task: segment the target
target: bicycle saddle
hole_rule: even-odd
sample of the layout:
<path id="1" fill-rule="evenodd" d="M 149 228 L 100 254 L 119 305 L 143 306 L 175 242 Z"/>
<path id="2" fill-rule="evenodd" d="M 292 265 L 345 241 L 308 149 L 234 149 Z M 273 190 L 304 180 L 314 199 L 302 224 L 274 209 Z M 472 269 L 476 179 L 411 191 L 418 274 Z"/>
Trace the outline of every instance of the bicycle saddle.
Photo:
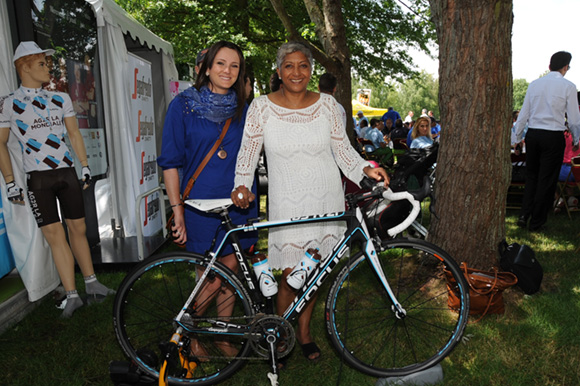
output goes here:
<path id="1" fill-rule="evenodd" d="M 190 199 L 185 201 L 186 204 L 191 206 L 200 211 L 214 213 L 218 213 L 227 208 L 233 204 L 232 200 L 229 198 L 225 198 L 221 199 Z"/>

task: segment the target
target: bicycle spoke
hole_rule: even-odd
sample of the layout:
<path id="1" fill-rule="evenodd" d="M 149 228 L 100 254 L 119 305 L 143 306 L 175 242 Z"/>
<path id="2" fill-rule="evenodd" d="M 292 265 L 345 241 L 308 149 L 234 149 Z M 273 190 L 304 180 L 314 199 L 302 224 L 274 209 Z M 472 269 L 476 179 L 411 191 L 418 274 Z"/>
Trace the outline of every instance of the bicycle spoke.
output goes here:
<path id="1" fill-rule="evenodd" d="M 330 320 L 327 324 L 333 342 L 339 350 L 343 350 L 347 363 L 360 370 L 374 376 L 400 376 L 429 367 L 443 358 L 456 344 L 466 322 L 447 308 L 447 290 L 446 281 L 443 274 L 442 254 L 447 265 L 447 256 L 441 251 L 431 252 L 432 245 L 426 242 L 416 242 L 419 248 L 415 248 L 414 241 L 394 241 L 387 244 L 379 260 L 391 288 L 404 312 L 395 313 L 393 304 L 379 280 L 372 280 L 376 275 L 371 265 L 366 262 L 364 257 L 357 257 L 357 261 L 343 268 L 331 290 L 327 304 L 327 311 L 330 315 Z M 458 268 L 453 274 L 460 275 Z"/>
<path id="2" fill-rule="evenodd" d="M 116 332 L 122 347 L 129 357 L 137 363 L 145 373 L 157 378 L 162 364 L 158 361 L 166 356 L 159 343 L 167 344 L 177 328 L 174 318 L 179 314 L 196 285 L 199 273 L 206 269 L 206 261 L 200 256 L 186 252 L 162 255 L 151 261 L 143 262 L 127 277 L 119 288 L 114 307 Z M 197 385 L 207 385 L 226 378 L 244 364 L 240 359 L 246 357 L 250 347 L 247 341 L 249 335 L 241 333 L 219 333 L 224 327 L 215 328 L 218 322 L 225 323 L 235 320 L 243 326 L 253 320 L 253 307 L 245 289 L 230 270 L 216 263 L 186 313 L 192 316 L 184 318 L 183 325 L 186 329 L 181 335 L 180 356 L 168 362 L 168 379 L 170 384 Z M 191 361 L 196 361 L 192 368 L 187 367 Z M 187 332 L 188 326 L 193 332 Z"/>

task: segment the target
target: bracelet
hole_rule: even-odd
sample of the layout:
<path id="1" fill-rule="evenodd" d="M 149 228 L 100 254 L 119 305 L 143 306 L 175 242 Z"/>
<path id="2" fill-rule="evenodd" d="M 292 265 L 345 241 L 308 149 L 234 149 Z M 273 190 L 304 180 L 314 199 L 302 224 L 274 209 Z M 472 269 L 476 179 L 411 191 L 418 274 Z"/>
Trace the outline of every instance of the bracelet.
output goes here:
<path id="1" fill-rule="evenodd" d="M 177 203 L 179 204 L 171 205 L 169 206 L 172 208 L 179 206 L 184 206 L 184 204 L 182 203 Z"/>

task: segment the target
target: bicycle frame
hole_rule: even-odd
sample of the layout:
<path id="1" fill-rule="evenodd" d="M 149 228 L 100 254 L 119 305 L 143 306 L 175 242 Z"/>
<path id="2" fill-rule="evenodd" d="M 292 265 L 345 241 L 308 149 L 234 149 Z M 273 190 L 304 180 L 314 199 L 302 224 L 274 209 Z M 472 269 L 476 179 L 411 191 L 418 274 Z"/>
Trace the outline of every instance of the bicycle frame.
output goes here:
<path id="1" fill-rule="evenodd" d="M 224 224 L 227 230 L 225 237 L 214 252 L 209 253 L 210 262 L 183 308 L 174 321 L 184 327 L 181 320 L 195 297 L 221 250 L 228 244 L 232 244 L 237 261 L 253 298 L 256 312 L 263 312 L 264 306 L 264 298 L 259 289 L 255 276 L 248 266 L 248 260 L 242 250 L 236 237 L 239 232 L 257 231 L 261 229 L 281 227 L 291 225 L 336 221 L 344 221 L 348 224 L 346 231 L 334 247 L 330 254 L 321 259 L 314 271 L 310 274 L 306 281 L 282 316 L 285 320 L 294 321 L 308 302 L 323 284 L 350 247 L 353 241 L 361 241 L 361 253 L 365 255 L 392 302 L 398 316 L 405 312 L 392 290 L 378 261 L 378 256 L 374 244 L 364 220 L 362 212 L 354 202 L 349 202 L 349 210 L 318 215 L 303 216 L 286 220 L 264 221 L 237 226 L 232 225 L 227 210 L 228 205 L 222 207 L 217 210 L 225 219 Z M 193 206 L 203 201 L 200 200 L 188 200 L 187 203 Z"/>

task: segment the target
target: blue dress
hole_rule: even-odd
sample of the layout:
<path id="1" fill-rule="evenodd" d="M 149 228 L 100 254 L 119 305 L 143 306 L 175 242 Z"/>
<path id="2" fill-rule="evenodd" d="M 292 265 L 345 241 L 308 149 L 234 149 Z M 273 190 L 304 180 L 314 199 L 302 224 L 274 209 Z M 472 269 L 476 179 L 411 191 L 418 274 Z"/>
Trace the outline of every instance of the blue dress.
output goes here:
<path id="1" fill-rule="evenodd" d="M 178 168 L 181 177 L 180 186 L 182 196 L 187 183 L 220 135 L 225 122 L 215 123 L 189 110 L 180 94 L 170 103 L 166 116 L 163 130 L 161 156 L 156 160 L 162 169 Z M 234 177 L 237 155 L 240 148 L 247 109 L 246 105 L 241 121 L 233 118 L 227 133 L 220 146 L 202 171 L 189 194 L 189 198 L 206 199 L 229 198 L 234 186 Z M 185 223 L 187 231 L 186 250 L 202 254 L 210 249 L 212 240 L 217 236 L 214 250 L 218 247 L 225 234 L 221 226 L 221 217 L 216 214 L 206 214 L 186 205 L 185 214 Z M 230 207 L 230 215 L 234 224 L 245 224 L 249 218 L 256 218 L 258 214 L 256 200 L 247 209 L 243 210 L 234 206 Z M 257 242 L 257 232 L 240 235 L 240 242 L 245 250 Z M 222 147 L 227 153 L 226 159 L 220 159 L 217 154 Z M 228 245 L 220 255 L 226 255 L 233 252 L 233 248 Z M 251 190 L 256 194 L 256 183 Z"/>

